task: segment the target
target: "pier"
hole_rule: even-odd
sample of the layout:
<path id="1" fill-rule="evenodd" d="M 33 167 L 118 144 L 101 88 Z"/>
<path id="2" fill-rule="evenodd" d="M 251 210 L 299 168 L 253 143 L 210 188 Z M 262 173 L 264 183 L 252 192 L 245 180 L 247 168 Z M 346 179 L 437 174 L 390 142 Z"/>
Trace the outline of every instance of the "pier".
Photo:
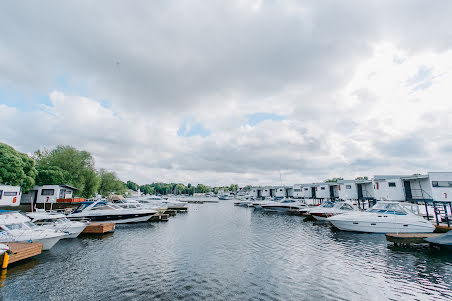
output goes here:
<path id="1" fill-rule="evenodd" d="M 408 246 L 414 244 L 430 244 L 429 242 L 424 239 L 428 238 L 435 237 L 442 234 L 438 233 L 388 233 L 385 235 L 387 241 L 392 243 L 396 246 L 402 246 L 400 245 Z"/>
<path id="2" fill-rule="evenodd" d="M 102 234 L 107 233 L 114 232 L 115 228 L 115 223 L 91 223 L 83 230 L 82 234 Z"/>
<path id="3" fill-rule="evenodd" d="M 6 243 L 9 248 L 9 258 L 5 264 L 5 252 L 0 258 L 0 259 L 3 264 L 3 268 L 7 268 L 7 266 L 13 263 L 30 258 L 31 257 L 41 254 L 42 250 L 43 244 L 38 242 L 34 243 L 14 242 Z"/>

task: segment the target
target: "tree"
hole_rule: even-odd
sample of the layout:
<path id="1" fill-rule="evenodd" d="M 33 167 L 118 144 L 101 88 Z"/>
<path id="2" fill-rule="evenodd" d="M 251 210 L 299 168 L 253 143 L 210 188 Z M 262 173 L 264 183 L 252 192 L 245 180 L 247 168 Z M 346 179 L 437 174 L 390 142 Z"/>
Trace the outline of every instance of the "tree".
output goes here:
<path id="1" fill-rule="evenodd" d="M 139 187 L 139 185 L 131 181 L 127 181 L 127 188 L 135 191 L 138 191 Z"/>
<path id="2" fill-rule="evenodd" d="M 324 182 L 327 183 L 335 183 L 340 180 L 343 180 L 343 178 L 339 177 L 338 178 L 334 178 L 325 180 Z"/>
<path id="3" fill-rule="evenodd" d="M 103 196 L 107 196 L 111 194 L 111 193 L 115 193 L 121 195 L 125 193 L 126 191 L 126 184 L 118 179 L 115 173 L 113 172 L 108 171 L 104 169 L 100 169 L 99 174 L 100 180 L 100 184 L 98 192 Z"/>
<path id="4" fill-rule="evenodd" d="M 250 191 L 252 187 L 251 185 L 248 185 L 242 188 L 244 189 L 241 190 L 246 191 Z"/>
<path id="5" fill-rule="evenodd" d="M 80 151 L 71 146 L 63 146 L 61 145 L 50 151 L 46 150 L 42 151 L 39 150 L 35 152 L 35 157 L 37 168 L 40 170 L 58 170 L 54 168 L 57 167 L 64 171 L 65 175 L 65 183 L 74 186 L 79 189 L 75 193 L 75 195 L 89 198 L 95 195 L 100 184 L 100 180 L 94 167 L 94 160 L 91 154 L 86 151 Z M 48 180 L 55 180 L 59 178 L 53 178 L 53 177 Z M 59 183 L 46 183 L 44 184 L 57 184 Z"/>
<path id="6" fill-rule="evenodd" d="M 210 187 L 207 186 L 202 184 L 198 184 L 196 187 L 196 193 L 207 193 L 211 191 Z"/>
<path id="7" fill-rule="evenodd" d="M 37 175 L 35 181 L 36 185 L 40 185 L 38 186 L 53 184 L 58 185 L 67 183 L 70 175 L 64 170 L 57 166 L 45 166 L 43 167 L 38 167 L 37 170 Z"/>
<path id="8" fill-rule="evenodd" d="M 27 155 L 19 152 L 10 146 L 2 143 L 0 143 L 0 184 L 3 184 L 17 186 L 21 186 L 22 192 L 27 192 L 33 187 L 35 182 L 34 179 L 37 173 L 34 160 Z"/>
<path id="9" fill-rule="evenodd" d="M 140 186 L 140 191 L 144 193 L 145 194 L 150 195 L 154 194 L 154 187 L 151 186 L 153 185 L 147 184 Z"/>
<path id="10" fill-rule="evenodd" d="M 234 192 L 238 190 L 238 185 L 236 184 L 231 184 L 229 188 L 229 190 Z"/>
<path id="11" fill-rule="evenodd" d="M 355 180 L 368 180 L 368 177 L 366 176 L 358 176 L 360 177 L 356 177 Z"/>

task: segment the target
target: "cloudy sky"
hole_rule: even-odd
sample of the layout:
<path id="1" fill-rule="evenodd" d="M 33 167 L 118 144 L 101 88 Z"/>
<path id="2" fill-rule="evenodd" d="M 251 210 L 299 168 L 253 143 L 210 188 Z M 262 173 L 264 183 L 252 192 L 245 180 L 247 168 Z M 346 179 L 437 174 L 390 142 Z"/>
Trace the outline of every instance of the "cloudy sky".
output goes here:
<path id="1" fill-rule="evenodd" d="M 348 178 L 364 175 L 385 174 L 405 174 L 452 170 L 452 1 L 282 1 L 276 0 L 180 1 L 1 1 L 0 7 L 0 140 L 23 152 L 69 144 L 94 154 L 97 167 L 116 171 L 122 180 L 132 179 L 141 184 L 157 181 L 211 184 L 279 184 L 281 171 L 283 184 L 318 181 L 337 176 Z"/>

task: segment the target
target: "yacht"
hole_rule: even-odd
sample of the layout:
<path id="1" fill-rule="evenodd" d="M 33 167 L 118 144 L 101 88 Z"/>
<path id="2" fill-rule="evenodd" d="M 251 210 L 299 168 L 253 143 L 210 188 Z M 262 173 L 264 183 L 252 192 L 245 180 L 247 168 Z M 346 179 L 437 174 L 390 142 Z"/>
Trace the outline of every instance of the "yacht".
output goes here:
<path id="1" fill-rule="evenodd" d="M 39 208 L 36 212 L 30 212 L 26 214 L 31 220 L 35 224 L 43 228 L 50 229 L 58 230 L 68 234 L 63 238 L 76 238 L 86 227 L 88 223 L 80 221 L 72 221 L 67 218 L 64 214 L 53 212 L 48 212 Z"/>
<path id="2" fill-rule="evenodd" d="M 16 211 L 10 211 L 2 210 L 0 213 L 0 241 L 5 242 L 39 242 L 43 243 L 43 250 L 50 250 L 58 241 L 67 235 L 61 231 L 40 227 L 32 223 L 29 218 Z"/>
<path id="3" fill-rule="evenodd" d="M 168 209 L 173 210 L 186 210 L 188 209 L 188 205 L 187 202 L 185 202 L 178 200 L 170 199 L 166 199 L 168 200 L 163 200 L 162 203 L 163 205 L 167 206 Z"/>
<path id="4" fill-rule="evenodd" d="M 144 208 L 146 208 L 155 210 L 161 213 L 163 213 L 168 210 L 168 207 L 164 204 L 162 203 L 163 199 L 159 200 L 158 200 L 151 198 L 142 198 L 135 200 Z"/>
<path id="5" fill-rule="evenodd" d="M 375 233 L 429 233 L 433 232 L 435 228 L 432 223 L 426 220 L 420 216 L 416 215 L 409 210 L 401 206 L 399 202 L 389 201 L 378 201 L 373 207 L 363 212 L 354 212 L 337 215 L 327 219 L 332 225 L 341 230 L 348 231 Z"/>
<path id="6" fill-rule="evenodd" d="M 339 214 L 346 213 L 348 213 L 352 211 L 356 211 L 359 210 L 355 207 L 354 207 L 352 203 L 348 201 L 341 201 L 339 202 L 332 203 L 330 202 L 323 203 L 326 205 L 324 206 L 319 206 L 310 210 L 309 209 L 309 214 L 315 219 L 320 221 L 321 220 L 325 220 L 329 217 Z"/>
<path id="7" fill-rule="evenodd" d="M 230 200 L 234 198 L 232 195 L 224 194 L 217 197 L 219 198 L 217 199 L 222 200 Z"/>
<path id="8" fill-rule="evenodd" d="M 290 210 L 298 210 L 307 207 L 306 204 L 300 202 L 292 199 L 283 199 L 279 201 L 272 201 L 268 203 L 262 204 L 261 206 L 264 211 L 277 212 L 281 212 L 285 213 Z"/>
<path id="9" fill-rule="evenodd" d="M 112 203 L 108 203 L 101 201 L 90 201 L 81 203 L 74 212 L 67 216 L 71 219 L 86 218 L 94 222 L 102 222 L 125 223 L 129 223 L 144 222 L 150 219 L 153 215 L 157 213 L 156 210 L 141 208 L 123 208 L 117 205 Z"/>

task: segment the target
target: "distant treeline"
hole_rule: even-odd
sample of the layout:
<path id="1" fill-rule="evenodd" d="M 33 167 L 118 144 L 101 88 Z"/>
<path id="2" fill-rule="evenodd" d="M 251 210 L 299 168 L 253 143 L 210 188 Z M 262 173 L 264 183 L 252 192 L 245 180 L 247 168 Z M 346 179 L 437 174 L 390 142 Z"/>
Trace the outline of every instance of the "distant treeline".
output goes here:
<path id="1" fill-rule="evenodd" d="M 78 188 L 74 195 L 89 198 L 99 194 L 106 196 L 113 193 L 124 195 L 128 189 L 136 191 L 140 191 L 146 194 L 188 194 L 213 192 L 217 192 L 221 189 L 228 191 L 238 191 L 238 185 L 234 184 L 223 187 L 211 187 L 201 184 L 195 186 L 190 184 L 186 185 L 179 183 L 156 183 L 139 185 L 132 181 L 122 182 L 117 176 L 115 172 L 102 169 L 96 170 L 94 159 L 90 153 L 86 151 L 81 151 L 71 146 L 58 146 L 54 149 L 50 150 L 38 150 L 31 156 L 17 151 L 7 144 L 0 143 L 0 184 L 4 184 L 17 186 L 21 186 L 23 192 L 27 192 L 35 185 L 53 185 L 66 184 Z M 251 188 L 248 185 L 246 189 Z"/>

